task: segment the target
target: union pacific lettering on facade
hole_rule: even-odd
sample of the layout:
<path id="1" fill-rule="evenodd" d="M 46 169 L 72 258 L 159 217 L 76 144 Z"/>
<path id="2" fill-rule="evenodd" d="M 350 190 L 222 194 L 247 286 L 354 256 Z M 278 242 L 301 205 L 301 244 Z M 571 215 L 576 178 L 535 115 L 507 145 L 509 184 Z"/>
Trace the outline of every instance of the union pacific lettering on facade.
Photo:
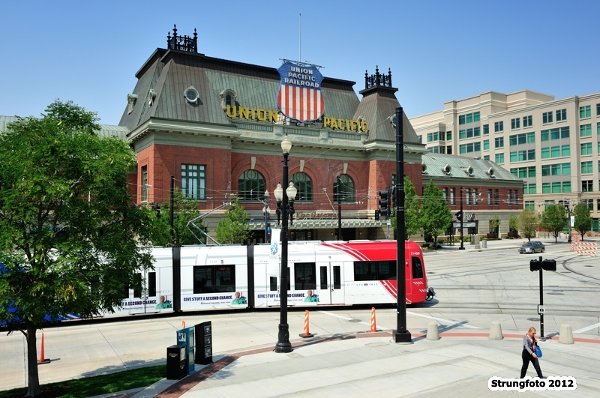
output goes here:
<path id="1" fill-rule="evenodd" d="M 263 121 L 267 121 L 277 123 L 279 119 L 279 111 L 272 109 L 257 108 L 240 106 L 235 106 L 227 105 L 226 110 L 228 118 L 236 118 L 250 120 Z"/>
<path id="2" fill-rule="evenodd" d="M 232 119 L 241 119 L 265 122 L 277 123 L 279 120 L 279 111 L 274 109 L 269 109 L 227 105 L 226 110 L 227 116 Z M 367 133 L 368 129 L 367 122 L 363 120 L 354 120 L 324 116 L 323 119 L 323 127 L 335 130 L 340 130 L 352 132 Z"/>
<path id="3" fill-rule="evenodd" d="M 318 83 L 308 80 L 303 80 L 291 78 L 285 78 L 284 80 L 285 84 L 289 84 L 293 85 L 300 86 L 315 88 L 320 88 L 320 86 Z"/>

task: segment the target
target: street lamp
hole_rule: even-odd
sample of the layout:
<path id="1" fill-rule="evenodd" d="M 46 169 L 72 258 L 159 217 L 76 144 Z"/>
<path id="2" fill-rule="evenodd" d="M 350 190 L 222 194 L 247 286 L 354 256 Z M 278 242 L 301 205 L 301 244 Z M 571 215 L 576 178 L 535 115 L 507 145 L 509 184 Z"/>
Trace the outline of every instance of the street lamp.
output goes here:
<path id="1" fill-rule="evenodd" d="M 277 203 L 278 225 L 281 219 L 281 242 L 282 246 L 281 255 L 280 284 L 280 321 L 278 329 L 278 340 L 275 348 L 275 352 L 280 353 L 287 353 L 293 351 L 289 338 L 289 326 L 287 322 L 287 294 L 288 272 L 288 215 L 290 218 L 290 223 L 293 223 L 293 202 L 296 196 L 297 191 L 292 182 L 288 182 L 288 158 L 292 145 L 291 141 L 286 136 L 281 143 L 281 147 L 283 152 L 283 186 L 286 186 L 286 193 L 284 196 L 282 185 L 278 184 L 274 192 Z"/>
<path id="2" fill-rule="evenodd" d="M 268 236 L 269 236 L 270 225 L 269 221 L 270 217 L 270 210 L 268 206 L 269 197 L 269 193 L 268 190 L 266 190 L 263 197 L 263 210 L 265 229 L 265 243 L 269 242 Z"/>
<path id="3" fill-rule="evenodd" d="M 567 202 L 566 207 L 568 218 L 568 243 L 572 243 L 571 230 L 571 215 L 570 204 L 571 203 Z"/>
<path id="4" fill-rule="evenodd" d="M 397 289 L 397 327 L 394 333 L 394 341 L 397 343 L 407 343 L 412 342 L 411 332 L 407 330 L 406 307 L 406 263 L 405 256 L 406 252 L 405 241 L 406 230 L 405 221 L 405 214 L 404 159 L 404 146 L 403 107 L 397 107 L 395 114 L 396 150 L 396 198 L 395 196 L 397 239 L 397 273 L 396 277 Z"/>
<path id="5" fill-rule="evenodd" d="M 460 213 L 459 211 L 460 217 L 460 245 L 459 250 L 465 250 L 464 243 L 464 232 L 463 228 L 464 216 L 464 207 L 463 209 L 464 196 L 463 187 L 460 187 Z"/>
<path id="6" fill-rule="evenodd" d="M 338 222 L 337 237 L 338 241 L 342 241 L 342 236 L 341 229 L 342 231 L 341 216 L 341 180 L 339 176 L 338 175 L 336 179 L 337 187 L 337 194 L 338 216 Z"/>

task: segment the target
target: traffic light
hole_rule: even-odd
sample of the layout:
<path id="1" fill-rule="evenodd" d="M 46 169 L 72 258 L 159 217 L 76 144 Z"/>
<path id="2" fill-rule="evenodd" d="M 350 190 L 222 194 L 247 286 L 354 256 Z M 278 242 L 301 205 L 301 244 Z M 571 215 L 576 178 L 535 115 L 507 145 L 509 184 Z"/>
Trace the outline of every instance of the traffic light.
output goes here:
<path id="1" fill-rule="evenodd" d="M 455 215 L 458 221 L 461 221 L 463 217 L 463 212 L 462 210 L 457 212 L 456 211 Z"/>
<path id="2" fill-rule="evenodd" d="M 535 259 L 530 261 L 530 271 L 538 271 L 541 269 L 548 271 L 556 271 L 556 261 L 553 259 L 539 260 L 535 260 Z"/>
<path id="3" fill-rule="evenodd" d="M 389 192 L 387 191 L 380 191 L 379 194 L 379 215 L 382 217 L 388 217 L 389 213 L 389 207 L 388 209 L 389 203 Z"/>

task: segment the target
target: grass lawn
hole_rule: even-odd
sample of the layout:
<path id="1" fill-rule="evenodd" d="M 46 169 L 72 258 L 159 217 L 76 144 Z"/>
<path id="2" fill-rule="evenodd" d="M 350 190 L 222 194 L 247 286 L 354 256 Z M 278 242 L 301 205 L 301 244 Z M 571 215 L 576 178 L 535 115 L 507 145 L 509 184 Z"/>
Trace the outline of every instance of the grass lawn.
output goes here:
<path id="1" fill-rule="evenodd" d="M 166 365 L 158 365 L 156 366 L 142 368 L 104 375 L 89 377 L 85 378 L 54 383 L 41 386 L 42 393 L 39 397 L 49 398 L 60 397 L 67 397 L 80 398 L 112 393 L 142 387 L 147 387 L 158 381 L 166 376 Z M 11 398 L 24 397 L 27 391 L 26 387 L 5 391 L 0 391 L 0 398 Z"/>

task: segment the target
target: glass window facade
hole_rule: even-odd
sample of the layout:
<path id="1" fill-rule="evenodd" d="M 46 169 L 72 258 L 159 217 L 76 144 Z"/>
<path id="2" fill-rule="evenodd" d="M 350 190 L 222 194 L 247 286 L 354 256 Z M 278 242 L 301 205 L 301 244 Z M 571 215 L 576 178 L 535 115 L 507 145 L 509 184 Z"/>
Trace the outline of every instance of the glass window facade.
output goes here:
<path id="1" fill-rule="evenodd" d="M 348 203 L 355 202 L 355 186 L 353 180 L 350 176 L 346 174 L 342 174 L 334 182 L 333 190 L 334 194 L 334 201 L 337 202 L 339 198 L 342 203 Z"/>
<path id="2" fill-rule="evenodd" d="M 262 200 L 266 187 L 264 176 L 259 172 L 255 170 L 246 170 L 240 177 L 238 180 L 238 196 L 240 200 L 253 201 L 258 201 Z"/>
<path id="3" fill-rule="evenodd" d="M 186 198 L 191 199 L 202 200 L 206 198 L 206 166 L 198 164 L 181 164 L 181 185 L 182 195 Z"/>
<path id="4" fill-rule="evenodd" d="M 580 106 L 580 117 L 581 119 L 590 118 L 591 116 L 591 105 L 587 105 L 585 106 Z"/>
<path id="5" fill-rule="evenodd" d="M 309 202 L 313 200 L 313 192 L 312 181 L 309 176 L 305 173 L 301 172 L 296 172 L 292 177 L 292 181 L 297 189 L 296 201 L 303 202 Z"/>
<path id="6" fill-rule="evenodd" d="M 581 156 L 592 156 L 592 143 L 584 143 L 582 144 L 581 145 Z"/>
<path id="7" fill-rule="evenodd" d="M 585 137 L 591 137 L 592 135 L 592 125 L 590 124 L 584 124 L 579 126 L 580 128 L 580 137 L 584 138 Z"/>
<path id="8" fill-rule="evenodd" d="M 581 162 L 581 174 L 592 174 L 593 172 L 593 162 L 591 161 L 584 161 L 586 162 Z"/>

